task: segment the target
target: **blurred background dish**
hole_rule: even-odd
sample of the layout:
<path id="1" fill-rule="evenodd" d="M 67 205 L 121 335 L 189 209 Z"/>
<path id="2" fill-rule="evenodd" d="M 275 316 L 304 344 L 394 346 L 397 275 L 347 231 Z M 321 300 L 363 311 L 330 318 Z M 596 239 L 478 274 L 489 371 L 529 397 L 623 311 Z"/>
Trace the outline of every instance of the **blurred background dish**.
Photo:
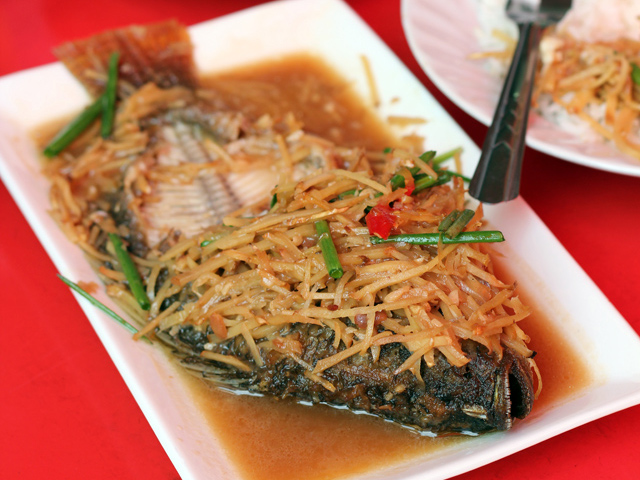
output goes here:
<path id="1" fill-rule="evenodd" d="M 517 32 L 515 25 L 510 26 L 500 7 L 500 1 L 460 0 L 456 2 L 443 2 L 436 0 L 403 0 L 401 8 L 402 23 L 408 43 L 420 66 L 439 89 L 458 106 L 477 120 L 486 125 L 490 124 L 502 85 L 499 73 L 500 65 L 469 57 L 483 50 L 482 39 L 491 28 L 503 28 L 509 33 Z M 612 145 L 601 141 L 588 139 L 563 129 L 538 115 L 532 109 L 527 132 L 527 145 L 540 151 L 577 164 L 610 172 L 640 177 L 640 161 L 623 154 Z"/>

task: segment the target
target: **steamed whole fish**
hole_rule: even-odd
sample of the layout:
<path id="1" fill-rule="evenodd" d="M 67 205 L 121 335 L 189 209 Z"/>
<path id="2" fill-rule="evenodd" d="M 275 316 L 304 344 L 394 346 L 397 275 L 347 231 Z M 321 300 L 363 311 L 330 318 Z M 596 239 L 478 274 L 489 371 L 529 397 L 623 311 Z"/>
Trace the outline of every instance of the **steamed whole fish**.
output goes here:
<path id="1" fill-rule="evenodd" d="M 433 234 L 448 214 L 464 206 L 464 185 L 457 178 L 445 185 L 446 173 L 402 150 L 387 151 L 380 166 L 362 148 L 343 148 L 306 131 L 292 115 L 251 117 L 229 108 L 221 97 L 199 88 L 187 32 L 174 21 L 159 25 L 122 29 L 61 47 L 62 60 L 95 97 L 104 91 L 107 57 L 115 50 L 121 54 L 118 109 L 113 134 L 105 139 L 90 130 L 45 168 L 52 181 L 52 213 L 70 239 L 83 249 L 106 285 L 108 294 L 142 328 L 136 338 L 144 335 L 164 341 L 185 367 L 220 388 L 342 407 L 373 414 L 426 434 L 477 433 L 511 428 L 514 418 L 523 418 L 531 411 L 536 393 L 534 353 L 526 345 L 528 337 L 517 325 L 530 311 L 519 299 L 514 285 L 506 285 L 493 275 L 490 257 L 483 247 L 470 243 L 447 245 L 376 244 L 371 237 L 385 223 L 393 234 Z M 147 310 L 137 300 L 107 234 L 121 235 L 136 263 L 150 306 Z M 335 246 L 341 274 L 331 274 L 324 248 L 327 241 Z M 465 228 L 472 233 L 480 228 L 482 212 L 480 207 Z M 414 190 L 430 173 L 437 181 Z M 317 222 L 325 222 L 328 234 L 320 235 Z"/>

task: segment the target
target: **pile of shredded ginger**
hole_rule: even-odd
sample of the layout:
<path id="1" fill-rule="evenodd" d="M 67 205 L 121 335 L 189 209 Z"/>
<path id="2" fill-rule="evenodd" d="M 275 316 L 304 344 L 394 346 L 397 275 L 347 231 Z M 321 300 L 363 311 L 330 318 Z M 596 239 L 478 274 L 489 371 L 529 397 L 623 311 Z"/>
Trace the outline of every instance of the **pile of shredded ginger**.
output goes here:
<path id="1" fill-rule="evenodd" d="M 440 351 L 452 365 L 461 366 L 470 361 L 460 347 L 460 339 L 472 339 L 500 355 L 504 345 L 527 358 L 533 354 L 526 344 L 530 340 L 517 324 L 531 312 L 517 297 L 514 285 L 503 284 L 494 274 L 487 244 L 412 245 L 404 243 L 372 244 L 365 213 L 378 204 L 392 204 L 397 218 L 393 233 L 434 233 L 442 219 L 454 209 L 463 209 L 465 190 L 461 178 L 410 196 L 406 188 L 391 189 L 390 176 L 416 157 L 397 151 L 387 155 L 385 173 L 374 178 L 369 171 L 333 170 L 307 177 L 298 182 L 284 183 L 275 189 L 276 201 L 266 214 L 246 219 L 246 208 L 224 219 L 225 226 L 179 242 L 163 254 L 152 250 L 146 259 L 138 259 L 152 307 L 143 312 L 124 284 L 105 278 L 109 295 L 133 318 L 145 326 L 136 337 L 153 333 L 156 328 L 169 333 L 188 323 L 208 334 L 209 343 L 201 356 L 249 370 L 253 367 L 236 358 L 214 352 L 214 345 L 242 335 L 258 367 L 264 364 L 260 352 L 274 349 L 304 363 L 300 357 L 303 345 L 285 334 L 287 325 L 298 322 L 327 326 L 335 332 L 334 345 L 338 353 L 307 367 L 309 377 L 325 385 L 321 372 L 351 356 L 369 351 L 376 362 L 384 344 L 401 342 L 412 354 L 395 372 L 409 370 L 419 377 L 421 361 L 433 366 L 435 351 Z M 330 277 L 313 223 L 326 220 L 344 272 L 340 278 Z M 481 226 L 482 210 L 480 205 L 465 231 L 478 230 Z M 170 272 L 158 289 L 156 284 L 163 268 Z M 163 301 L 177 294 L 178 299 L 162 311 Z"/>

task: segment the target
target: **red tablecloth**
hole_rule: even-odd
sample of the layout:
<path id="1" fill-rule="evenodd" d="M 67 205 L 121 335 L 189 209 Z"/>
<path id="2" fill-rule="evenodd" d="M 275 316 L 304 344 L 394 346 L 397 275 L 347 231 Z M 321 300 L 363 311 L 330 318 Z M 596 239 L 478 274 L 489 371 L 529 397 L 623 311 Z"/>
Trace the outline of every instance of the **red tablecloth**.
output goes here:
<path id="1" fill-rule="evenodd" d="M 5 188 L 0 183 L 0 304 L 2 308 L 0 334 L 0 478 L 95 479 L 174 478 L 178 475 L 69 290 L 56 277 L 54 267 Z M 640 314 L 636 303 L 640 295 L 640 179 L 581 167 L 528 149 L 526 153 L 521 194 L 636 331 L 640 331 Z M 0 0 L 0 76 L 54 61 L 51 48 L 62 42 L 119 26 L 175 18 L 189 25 L 262 3 L 248 0 L 92 0 Z M 633 407 L 576 429 L 458 478 L 536 479 L 541 478 L 638 478 L 640 463 L 636 435 L 640 430 L 640 407 Z M 350 0 L 350 4 L 404 62 L 480 146 L 487 129 L 449 102 L 422 72 L 407 45 L 401 25 L 398 0 Z"/>

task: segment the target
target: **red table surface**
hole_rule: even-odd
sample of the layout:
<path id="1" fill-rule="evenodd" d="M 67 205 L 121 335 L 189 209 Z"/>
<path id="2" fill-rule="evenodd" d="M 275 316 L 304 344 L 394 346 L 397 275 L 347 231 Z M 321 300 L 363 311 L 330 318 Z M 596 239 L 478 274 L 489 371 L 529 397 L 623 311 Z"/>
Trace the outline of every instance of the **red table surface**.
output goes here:
<path id="1" fill-rule="evenodd" d="M 56 270 L 4 186 L 0 184 L 0 265 L 2 320 L 0 339 L 0 433 L 0 478 L 176 479 L 177 473 L 91 327 L 70 292 L 55 276 Z M 526 149 L 521 194 L 636 331 L 640 331 L 640 315 L 637 305 L 640 289 L 640 224 L 639 219 L 640 179 L 586 168 Z M 57 44 L 111 28 L 174 18 L 190 25 L 262 3 L 248 0 L 92 0 L 0 0 L 0 76 L 55 61 L 50 49 Z M 640 430 L 640 407 L 634 407 L 580 427 L 464 475 L 460 479 L 608 478 L 625 479 L 638 478 L 640 458 L 636 436 Z M 477 143 L 481 145 L 487 129 L 451 103 L 422 72 L 409 49 L 401 26 L 399 1 L 382 0 L 352 0 L 348 2 L 380 36 Z"/>

